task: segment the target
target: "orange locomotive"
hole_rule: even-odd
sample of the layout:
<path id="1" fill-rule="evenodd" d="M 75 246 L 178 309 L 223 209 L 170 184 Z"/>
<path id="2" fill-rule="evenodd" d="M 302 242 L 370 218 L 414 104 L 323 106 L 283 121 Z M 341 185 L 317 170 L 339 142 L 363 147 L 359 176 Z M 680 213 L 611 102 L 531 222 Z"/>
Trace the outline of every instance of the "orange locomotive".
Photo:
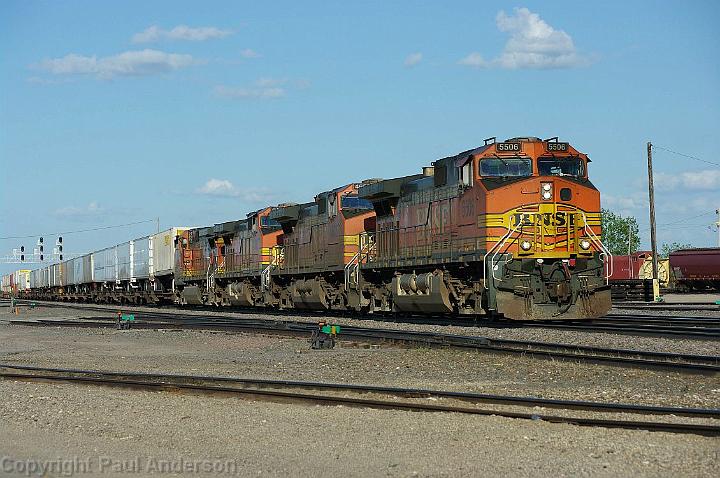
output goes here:
<path id="1" fill-rule="evenodd" d="M 436 161 L 417 175 L 385 180 L 369 180 L 323 192 L 307 204 L 285 204 L 249 214 L 247 219 L 184 232 L 179 238 L 175 278 L 179 303 L 379 312 L 412 312 L 442 314 L 502 314 L 511 319 L 528 320 L 599 317 L 610 309 L 610 295 L 604 258 L 610 256 L 600 241 L 600 197 L 587 175 L 588 158 L 567 143 L 535 138 L 515 138 L 499 143 L 492 138 L 481 147 Z"/>
<path id="2" fill-rule="evenodd" d="M 360 196 L 372 201 L 378 214 L 374 254 L 360 269 L 374 285 L 367 288 L 371 308 L 383 310 L 424 311 L 439 313 L 470 313 L 497 312 L 513 319 L 532 320 L 563 318 L 590 318 L 604 315 L 612 307 L 603 259 L 610 256 L 600 241 L 600 194 L 587 177 L 588 157 L 567 143 L 528 137 L 496 142 L 494 138 L 485 141 L 484 146 L 436 161 L 422 175 L 383 181 L 360 188 Z"/>
<path id="3" fill-rule="evenodd" d="M 278 245 L 282 232 L 279 224 L 268 217 L 272 209 L 268 207 L 249 214 L 245 220 L 225 222 L 214 226 L 187 230 L 177 237 L 175 277 L 179 303 L 196 305 L 203 304 L 248 306 L 259 305 L 279 305 L 267 295 L 261 284 L 261 276 L 268 266 L 277 262 L 279 251 Z"/>

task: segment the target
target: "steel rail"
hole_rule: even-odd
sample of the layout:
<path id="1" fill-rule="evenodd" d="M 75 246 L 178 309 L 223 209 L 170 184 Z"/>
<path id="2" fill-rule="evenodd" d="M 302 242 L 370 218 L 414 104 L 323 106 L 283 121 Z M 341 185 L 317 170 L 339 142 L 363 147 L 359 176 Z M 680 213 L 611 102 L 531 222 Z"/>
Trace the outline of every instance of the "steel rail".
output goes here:
<path id="1" fill-rule="evenodd" d="M 593 347 L 589 346 L 487 338 L 489 337 L 361 327 L 342 326 L 341 338 L 374 343 L 392 342 L 424 346 L 446 346 L 496 352 L 539 356 L 556 359 L 560 358 L 615 365 L 665 369 L 677 372 L 716 373 L 720 371 L 720 357 L 715 356 L 697 355 Z M 257 333 L 267 333 L 306 337 L 317 327 L 314 323 L 276 320 L 250 319 L 234 320 L 230 318 L 210 318 L 198 316 L 181 316 L 169 313 L 158 321 L 138 319 L 132 327 L 154 328 L 215 329 Z M 15 320 L 9 322 L 20 325 L 114 327 L 111 317 L 103 321 L 38 319 L 34 322 Z"/>
<path id="2" fill-rule="evenodd" d="M 672 322 L 669 326 L 663 327 L 653 324 L 625 323 L 622 315 L 599 319 L 550 321 L 514 321 L 494 318 L 430 316 L 400 315 L 399 320 L 411 324 L 449 325 L 496 328 L 540 328 L 572 330 L 590 332 L 613 333 L 632 335 L 667 337 L 678 337 L 701 340 L 714 340 L 720 338 L 720 318 L 716 319 L 704 317 L 698 319 L 709 319 L 708 324 L 718 323 L 718 327 L 688 327 L 687 323 L 678 322 L 676 327 Z M 145 316 L 152 314 L 172 314 L 181 315 L 189 311 L 171 306 L 164 310 L 159 306 L 119 305 L 109 305 L 101 306 L 86 304 L 34 301 L 47 307 L 66 308 L 81 310 L 112 311 L 120 309 L 125 310 L 133 310 L 138 307 L 158 308 L 152 312 L 142 311 Z M 301 315 L 307 317 L 316 317 L 321 320 L 349 318 L 350 314 L 339 311 L 308 311 L 243 308 L 237 310 L 231 308 L 223 313 L 238 313 L 271 316 L 284 316 Z M 396 321 L 398 317 L 385 314 L 353 314 L 352 318 L 363 320 Z M 200 306 L 189 310 L 208 313 L 208 307 Z M 663 320 L 659 317 L 648 316 L 649 322 Z"/>
<path id="3" fill-rule="evenodd" d="M 627 420 L 603 419 L 546 415 L 503 410 L 409 402 L 403 402 L 343 396 L 310 394 L 284 390 L 270 389 L 266 387 L 369 393 L 378 393 L 401 397 L 415 398 L 424 396 L 448 398 L 467 401 L 528 406 L 538 406 L 599 412 L 632 413 L 697 417 L 720 418 L 720 410 L 592 402 L 555 400 L 461 392 L 331 383 L 249 379 L 208 376 L 161 374 L 154 373 L 110 372 L 94 370 L 58 369 L 0 364 L 0 369 L 21 370 L 25 372 L 0 371 L 0 377 L 7 379 L 42 381 L 56 381 L 85 384 L 158 389 L 183 389 L 208 393 L 228 393 L 268 399 L 288 399 L 305 402 L 370 408 L 419 411 L 446 412 L 496 416 L 589 426 L 697 434 L 707 436 L 720 436 L 720 426 L 706 424 Z M 232 383 L 245 386 L 245 389 L 218 384 Z M 193 382 L 211 382 L 202 384 Z"/>

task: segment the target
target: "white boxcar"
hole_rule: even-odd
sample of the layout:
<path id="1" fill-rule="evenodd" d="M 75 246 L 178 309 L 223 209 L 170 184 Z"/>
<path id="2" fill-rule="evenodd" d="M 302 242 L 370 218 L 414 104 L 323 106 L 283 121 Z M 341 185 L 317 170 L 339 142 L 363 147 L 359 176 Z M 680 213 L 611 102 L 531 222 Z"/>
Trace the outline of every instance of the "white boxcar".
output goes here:
<path id="1" fill-rule="evenodd" d="M 129 242 L 122 243 L 116 246 L 117 262 L 117 280 L 129 280 L 132 276 L 132 253 L 133 241 L 127 241 Z"/>
<path id="2" fill-rule="evenodd" d="M 62 281 L 61 273 L 61 269 L 58 264 L 53 264 L 49 266 L 49 279 L 48 283 L 49 287 L 57 287 L 61 285 L 61 279 Z"/>
<path id="3" fill-rule="evenodd" d="M 93 260 L 94 258 L 93 254 L 88 254 L 80 258 L 82 264 L 82 271 L 81 278 L 79 284 L 85 284 L 92 283 L 94 274 Z"/>
<path id="4" fill-rule="evenodd" d="M 136 239 L 132 242 L 132 256 L 130 276 L 136 279 L 148 279 L 150 275 L 151 240 L 149 235 L 147 237 Z"/>
<path id="5" fill-rule="evenodd" d="M 4 293 L 9 294 L 11 291 L 11 274 L 7 274 L 2 276 L 1 281 L 0 290 Z"/>
<path id="6" fill-rule="evenodd" d="M 30 286 L 32 289 L 39 288 L 39 280 L 38 280 L 40 269 L 35 269 L 37 270 L 32 270 L 30 274 Z"/>
<path id="7" fill-rule="evenodd" d="M 42 287 L 46 288 L 50 286 L 50 279 L 51 271 L 50 266 L 47 266 L 42 269 L 41 278 L 42 283 Z"/>
<path id="8" fill-rule="evenodd" d="M 73 271 L 73 280 L 72 285 L 78 285 L 83 283 L 83 257 L 77 257 L 69 261 L 72 263 Z"/>
<path id="9" fill-rule="evenodd" d="M 16 286 L 18 291 L 24 291 L 30 288 L 29 278 L 30 274 L 30 270 L 19 270 L 13 273 L 14 277 L 14 282 Z"/>
<path id="10" fill-rule="evenodd" d="M 151 236 L 152 248 L 152 256 L 151 275 L 159 276 L 172 274 L 174 270 L 175 256 L 176 247 L 175 240 L 178 235 L 189 228 L 184 227 L 174 227 Z"/>
<path id="11" fill-rule="evenodd" d="M 74 284 L 74 259 L 69 259 L 71 260 L 64 261 L 60 263 L 61 269 L 62 285 L 65 286 Z"/>
<path id="12" fill-rule="evenodd" d="M 93 258 L 94 282 L 113 282 L 117 280 L 117 259 L 116 248 L 115 246 L 94 253 Z"/>

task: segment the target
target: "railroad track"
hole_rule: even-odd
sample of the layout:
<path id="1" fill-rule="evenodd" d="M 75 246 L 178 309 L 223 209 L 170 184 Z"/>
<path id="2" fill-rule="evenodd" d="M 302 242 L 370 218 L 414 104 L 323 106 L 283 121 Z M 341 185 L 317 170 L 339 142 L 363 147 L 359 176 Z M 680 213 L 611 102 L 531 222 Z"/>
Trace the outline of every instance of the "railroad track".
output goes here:
<path id="1" fill-rule="evenodd" d="M 714 374 L 720 372 L 720 356 L 712 356 L 604 348 L 556 343 L 500 339 L 478 336 L 364 327 L 342 326 L 339 340 L 380 344 L 389 343 L 425 347 L 453 347 L 482 351 L 515 354 L 558 360 L 567 360 L 642 368 L 658 368 L 674 372 Z M 270 334 L 308 338 L 317 327 L 315 323 L 284 320 L 252 319 L 225 317 L 212 317 L 164 312 L 144 312 L 138 314 L 133 327 L 140 328 L 162 329 L 166 328 L 223 330 L 237 332 Z M 87 317 L 73 320 L 39 319 L 31 321 L 26 319 L 13 320 L 9 323 L 20 325 L 85 327 L 116 327 L 113 317 Z"/>
<path id="2" fill-rule="evenodd" d="M 696 317 L 676 318 L 645 315 L 628 315 L 612 314 L 600 319 L 571 321 L 566 320 L 553 322 L 512 321 L 494 318 L 488 319 L 479 318 L 453 317 L 412 316 L 372 315 L 352 315 L 351 318 L 378 321 L 385 321 L 432 325 L 451 325 L 471 327 L 506 328 L 534 328 L 559 329 L 632 335 L 712 340 L 720 339 L 720 318 Z M 351 316 L 335 311 L 324 313 L 316 311 L 286 311 L 247 309 L 241 309 L 240 313 L 246 313 L 283 317 L 298 315 L 314 317 L 320 320 L 339 320 Z M 98 306 L 87 304 L 76 304 L 35 301 L 45 307 L 70 308 L 82 310 L 93 310 L 107 312 L 119 309 L 132 310 L 138 306 Z M 181 314 L 188 311 L 175 308 L 157 307 L 157 313 L 172 313 Z M 217 313 L 217 308 L 192 308 L 191 311 Z M 223 312 L 232 313 L 233 309 Z"/>
<path id="3" fill-rule="evenodd" d="M 624 302 L 619 304 L 614 303 L 612 308 L 619 309 L 639 310 L 650 311 L 713 311 L 720 312 L 720 304 L 706 303 L 675 303 L 671 304 L 665 303 L 652 303 L 640 302 L 636 303 L 628 302 Z"/>
<path id="4" fill-rule="evenodd" d="M 621 334 L 685 338 L 707 340 L 713 340 L 720 339 L 720 319 L 708 318 L 672 318 L 652 316 L 630 316 L 619 315 L 615 316 L 607 316 L 600 319 L 581 321 L 547 322 L 527 322 L 522 324 L 523 327 L 538 328 L 546 328 L 595 332 L 608 332 Z"/>
<path id="5" fill-rule="evenodd" d="M 519 407 L 538 407 L 601 413 L 685 417 L 720 420 L 720 409 L 707 409 L 545 399 L 533 397 L 509 396 L 464 392 L 351 384 L 206 376 L 52 368 L 0 363 L 0 377 L 7 380 L 37 381 L 158 390 L 182 390 L 195 393 L 232 395 L 261 400 L 347 406 L 368 408 L 427 412 L 449 412 L 479 415 L 485 415 L 596 427 L 634 429 L 714 436 L 720 436 L 720 426 L 715 423 L 702 423 L 614 418 L 598 418 L 582 416 L 550 415 L 504 408 L 508 406 Z M 427 403 L 427 399 L 449 402 L 447 404 Z M 478 404 L 493 404 L 493 408 L 479 408 Z"/>

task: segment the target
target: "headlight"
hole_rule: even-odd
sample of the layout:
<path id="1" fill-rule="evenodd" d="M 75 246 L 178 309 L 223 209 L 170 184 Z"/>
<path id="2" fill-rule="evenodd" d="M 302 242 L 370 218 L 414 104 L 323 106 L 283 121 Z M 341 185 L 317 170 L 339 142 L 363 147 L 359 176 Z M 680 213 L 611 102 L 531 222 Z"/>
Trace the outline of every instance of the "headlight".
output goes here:
<path id="1" fill-rule="evenodd" d="M 586 250 L 590 249 L 591 245 L 590 241 L 586 239 L 582 239 L 580 242 L 580 245 L 581 249 Z"/>
<path id="2" fill-rule="evenodd" d="M 524 251 L 528 251 L 531 249 L 532 245 L 531 241 L 523 240 L 520 245 L 520 246 Z"/>
<path id="3" fill-rule="evenodd" d="M 550 183 L 543 183 L 542 186 L 543 191 L 551 191 L 552 187 Z"/>
<path id="4" fill-rule="evenodd" d="M 542 198 L 545 200 L 550 200 L 552 197 L 552 193 L 549 191 L 543 191 L 542 194 Z"/>

